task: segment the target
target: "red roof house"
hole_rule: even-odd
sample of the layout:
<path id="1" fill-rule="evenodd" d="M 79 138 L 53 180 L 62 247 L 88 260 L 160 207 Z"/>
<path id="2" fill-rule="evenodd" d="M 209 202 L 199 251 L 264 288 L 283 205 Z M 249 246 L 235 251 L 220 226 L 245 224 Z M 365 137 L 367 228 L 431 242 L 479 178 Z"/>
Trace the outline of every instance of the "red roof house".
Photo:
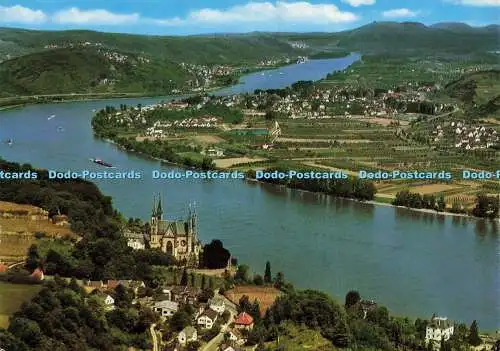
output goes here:
<path id="1" fill-rule="evenodd" d="M 4 264 L 0 264 L 0 273 L 6 273 L 8 270 L 8 266 Z"/>
<path id="2" fill-rule="evenodd" d="M 36 268 L 31 275 L 32 278 L 39 280 L 43 280 L 44 278 L 44 274 L 41 268 Z"/>
<path id="3" fill-rule="evenodd" d="M 245 312 L 241 312 L 237 317 L 234 322 L 235 328 L 240 329 L 245 329 L 249 330 L 253 328 L 254 322 L 254 320 L 252 316 Z"/>

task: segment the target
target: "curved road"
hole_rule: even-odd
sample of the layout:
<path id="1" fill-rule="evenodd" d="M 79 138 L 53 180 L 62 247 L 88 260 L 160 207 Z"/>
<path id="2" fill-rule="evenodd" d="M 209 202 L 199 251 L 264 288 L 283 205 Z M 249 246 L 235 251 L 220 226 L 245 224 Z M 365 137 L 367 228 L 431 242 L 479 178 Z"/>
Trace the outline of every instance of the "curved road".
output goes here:
<path id="1" fill-rule="evenodd" d="M 159 351 L 159 349 L 157 337 L 155 329 L 156 324 L 152 324 L 150 327 L 150 332 L 152 337 L 153 345 L 153 351 Z"/>

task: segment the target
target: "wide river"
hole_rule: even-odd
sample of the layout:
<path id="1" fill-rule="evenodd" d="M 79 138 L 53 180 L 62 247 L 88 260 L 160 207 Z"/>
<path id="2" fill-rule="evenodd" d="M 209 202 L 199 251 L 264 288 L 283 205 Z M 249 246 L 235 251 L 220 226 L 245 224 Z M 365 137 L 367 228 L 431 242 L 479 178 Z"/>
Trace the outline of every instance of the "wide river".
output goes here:
<path id="1" fill-rule="evenodd" d="M 1 143 L 0 157 L 12 161 L 31 164 L 40 168 L 63 170 L 99 169 L 88 158 L 99 157 L 115 165 L 121 170 L 135 170 L 144 172 L 143 180 L 97 182 L 103 192 L 113 197 L 115 206 L 126 216 L 149 219 L 153 194 L 160 192 L 164 196 L 165 217 L 180 217 L 186 215 L 188 202 L 195 202 L 199 217 L 200 237 L 205 243 L 214 238 L 221 239 L 239 261 L 249 264 L 255 272 L 263 274 L 266 260 L 270 261 L 274 273 L 280 271 L 299 288 L 313 288 L 325 291 L 343 301 L 346 292 L 355 288 L 363 296 L 387 306 L 393 314 L 429 318 L 434 313 L 470 324 L 476 318 L 482 331 L 500 329 L 500 241 L 497 226 L 473 219 L 438 216 L 389 207 L 365 204 L 236 180 L 200 181 L 159 181 L 150 179 L 152 170 L 159 169 L 170 170 L 174 167 L 123 152 L 113 145 L 93 137 L 90 122 L 94 111 L 107 105 L 156 103 L 160 98 L 143 99 L 92 101 L 29 106 L 0 113 L 0 141 L 11 137 L 15 143 L 11 146 Z M 298 80 L 318 79 L 330 72 L 348 67 L 358 56 L 353 55 L 340 59 L 312 61 L 244 77 L 241 84 L 229 89 L 224 89 L 224 93 L 250 91 L 259 88 L 277 88 L 286 86 Z"/>

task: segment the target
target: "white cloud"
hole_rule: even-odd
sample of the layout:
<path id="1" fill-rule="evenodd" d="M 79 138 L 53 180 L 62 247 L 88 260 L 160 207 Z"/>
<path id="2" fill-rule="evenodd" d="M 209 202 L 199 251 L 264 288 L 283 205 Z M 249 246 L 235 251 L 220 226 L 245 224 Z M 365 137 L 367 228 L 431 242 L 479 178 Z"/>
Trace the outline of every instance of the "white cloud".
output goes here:
<path id="1" fill-rule="evenodd" d="M 386 11 L 383 12 L 383 16 L 386 18 L 408 18 L 417 16 L 419 12 L 417 11 L 413 11 L 406 8 L 402 8 L 398 9 L 394 9 Z"/>
<path id="2" fill-rule="evenodd" d="M 140 19 L 140 15 L 136 13 L 130 14 L 116 14 L 103 9 L 83 10 L 76 8 L 69 8 L 71 9 L 62 10 L 56 13 L 51 17 L 52 21 L 61 24 L 86 24 L 109 25 L 113 25 L 135 23 Z"/>
<path id="3" fill-rule="evenodd" d="M 304 1 L 292 2 L 278 1 L 274 3 L 268 2 L 250 2 L 244 5 L 236 6 L 223 10 L 207 8 L 190 12 L 186 18 L 180 18 L 178 17 L 156 21 L 161 24 L 170 25 L 201 24 L 239 24 L 258 23 L 291 24 L 302 23 L 314 25 L 324 25 L 351 22 L 357 20 L 358 16 L 353 13 L 340 11 L 334 4 L 313 4 Z M 368 1 L 366 0 L 353 0 L 356 1 Z"/>
<path id="4" fill-rule="evenodd" d="M 468 6 L 483 7 L 500 7 L 500 0 L 447 0 L 448 2 L 452 2 L 456 4 Z"/>
<path id="5" fill-rule="evenodd" d="M 15 5 L 10 7 L 0 6 L 0 23 L 14 23 L 33 24 L 42 23 L 46 21 L 48 17 L 43 11 L 39 10 L 34 10 L 19 5 Z"/>
<path id="6" fill-rule="evenodd" d="M 354 7 L 358 7 L 364 5 L 374 5 L 376 2 L 376 0 L 341 0 L 342 2 L 350 5 Z"/>

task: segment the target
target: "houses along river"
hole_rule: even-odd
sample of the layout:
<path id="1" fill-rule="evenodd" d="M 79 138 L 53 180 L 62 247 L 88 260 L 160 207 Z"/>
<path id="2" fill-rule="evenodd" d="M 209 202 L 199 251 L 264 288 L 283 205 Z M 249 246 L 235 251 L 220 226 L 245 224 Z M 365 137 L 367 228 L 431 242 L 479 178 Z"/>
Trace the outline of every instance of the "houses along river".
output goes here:
<path id="1" fill-rule="evenodd" d="M 494 330 L 500 327 L 500 241 L 497 228 L 480 220 L 439 216 L 383 206 L 377 206 L 235 180 L 174 180 L 166 181 L 152 180 L 150 175 L 155 169 L 169 170 L 173 167 L 123 152 L 113 145 L 94 138 L 90 124 L 94 109 L 99 109 L 108 104 L 149 104 L 161 99 L 144 99 L 91 101 L 29 106 L 0 113 L 0 140 L 13 139 L 13 145 L 0 144 L 0 156 L 8 160 L 31 164 L 40 168 L 63 170 L 102 169 L 88 160 L 92 157 L 98 157 L 117 166 L 119 170 L 136 170 L 144 173 L 143 180 L 97 181 L 103 193 L 113 197 L 115 206 L 126 216 L 149 218 L 154 193 L 162 192 L 166 217 L 185 216 L 188 202 L 197 202 L 201 239 L 206 242 L 214 238 L 220 239 L 241 262 L 248 263 L 254 271 L 263 274 L 266 260 L 270 260 L 274 272 L 281 271 L 298 287 L 321 289 L 342 300 L 348 290 L 357 288 L 363 297 L 375 300 L 387 306 L 395 314 L 429 318 L 433 313 L 469 323 L 476 318 L 482 330 Z M 335 69 L 343 69 L 359 57 L 353 55 L 342 59 L 311 61 L 307 63 L 251 75 L 243 79 L 243 83 L 219 93 L 250 91 L 259 88 L 279 88 L 303 79 L 319 79 Z"/>

